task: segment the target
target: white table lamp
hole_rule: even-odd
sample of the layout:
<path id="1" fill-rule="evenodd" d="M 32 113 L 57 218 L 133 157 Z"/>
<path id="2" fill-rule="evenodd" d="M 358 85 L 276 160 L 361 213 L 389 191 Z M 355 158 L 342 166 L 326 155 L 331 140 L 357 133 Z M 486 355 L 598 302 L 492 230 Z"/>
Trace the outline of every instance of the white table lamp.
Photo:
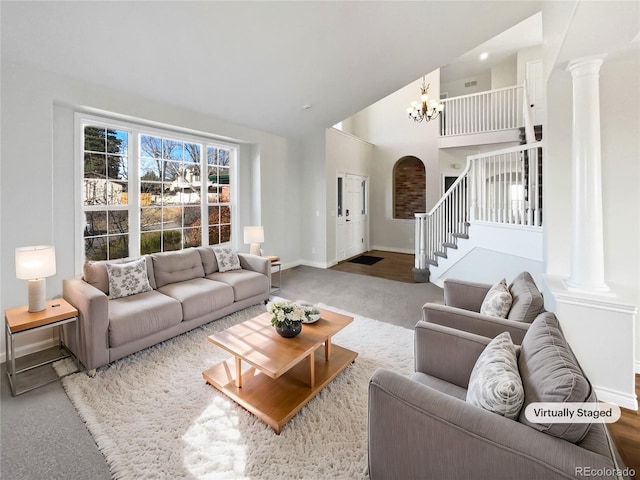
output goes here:
<path id="1" fill-rule="evenodd" d="M 31 246 L 17 248 L 15 249 L 16 278 L 24 280 L 28 280 L 28 312 L 39 312 L 46 308 L 45 298 L 46 292 L 46 283 L 45 278 L 56 274 L 55 248 L 52 246 Z"/>
<path id="2" fill-rule="evenodd" d="M 264 242 L 264 231 L 263 226 L 244 226 L 244 244 L 250 244 L 250 254 L 261 256 L 260 244 Z"/>

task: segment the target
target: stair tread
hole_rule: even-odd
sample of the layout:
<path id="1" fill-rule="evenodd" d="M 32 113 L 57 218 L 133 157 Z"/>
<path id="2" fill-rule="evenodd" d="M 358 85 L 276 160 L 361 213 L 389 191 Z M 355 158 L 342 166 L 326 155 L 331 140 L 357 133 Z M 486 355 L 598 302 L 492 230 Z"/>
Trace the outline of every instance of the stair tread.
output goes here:
<path id="1" fill-rule="evenodd" d="M 447 242 L 443 243 L 443 246 L 449 248 L 456 249 L 459 247 L 455 244 L 456 243 Z"/>
<path id="2" fill-rule="evenodd" d="M 446 252 L 438 251 L 437 251 L 433 253 L 435 256 L 439 256 L 444 258 L 448 258 Z"/>
<path id="3" fill-rule="evenodd" d="M 430 259 L 427 259 L 427 263 L 429 264 L 437 267 L 438 266 L 438 262 L 434 260 Z"/>
<path id="4" fill-rule="evenodd" d="M 451 235 L 457 238 L 468 239 L 469 239 L 469 235 L 464 233 L 454 233 Z"/>

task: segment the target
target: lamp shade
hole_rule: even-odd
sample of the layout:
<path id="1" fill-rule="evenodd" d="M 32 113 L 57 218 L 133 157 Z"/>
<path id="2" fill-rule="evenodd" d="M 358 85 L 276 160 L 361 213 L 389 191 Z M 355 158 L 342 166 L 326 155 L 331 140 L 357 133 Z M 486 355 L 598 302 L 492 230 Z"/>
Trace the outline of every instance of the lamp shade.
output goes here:
<path id="1" fill-rule="evenodd" d="M 264 242 L 264 231 L 263 226 L 244 226 L 244 244 L 260 244 Z"/>
<path id="2" fill-rule="evenodd" d="M 29 280 L 48 277 L 56 274 L 55 246 L 30 246 L 24 247 L 16 248 L 15 254 L 16 272 L 16 278 L 24 280 Z"/>

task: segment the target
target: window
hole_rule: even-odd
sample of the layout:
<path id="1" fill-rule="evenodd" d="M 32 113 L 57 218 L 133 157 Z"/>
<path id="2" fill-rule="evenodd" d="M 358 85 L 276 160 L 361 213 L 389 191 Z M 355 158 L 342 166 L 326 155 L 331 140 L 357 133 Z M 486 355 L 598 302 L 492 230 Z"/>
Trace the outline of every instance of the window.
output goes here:
<path id="1" fill-rule="evenodd" d="M 195 246 L 231 243 L 233 228 L 233 165 L 238 151 L 234 145 L 220 143 L 207 138 L 122 123 L 112 123 L 107 119 L 78 115 L 79 128 L 82 144 L 82 232 L 84 243 L 83 258 L 89 260 L 105 260 L 180 249 Z"/>

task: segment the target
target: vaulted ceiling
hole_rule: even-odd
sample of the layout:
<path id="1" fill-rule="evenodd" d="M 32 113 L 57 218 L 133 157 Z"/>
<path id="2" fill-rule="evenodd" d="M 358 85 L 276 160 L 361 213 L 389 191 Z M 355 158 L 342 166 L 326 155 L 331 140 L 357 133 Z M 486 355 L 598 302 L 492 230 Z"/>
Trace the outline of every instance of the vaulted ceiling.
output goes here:
<path id="1" fill-rule="evenodd" d="M 541 1 L 477 1 L 303 2 L 223 2 L 195 1 L 147 2 L 1 1 L 2 61 L 25 64 L 129 93 L 202 112 L 227 121 L 288 137 L 303 137 L 315 129 L 330 126 L 465 53 L 539 11 Z"/>

